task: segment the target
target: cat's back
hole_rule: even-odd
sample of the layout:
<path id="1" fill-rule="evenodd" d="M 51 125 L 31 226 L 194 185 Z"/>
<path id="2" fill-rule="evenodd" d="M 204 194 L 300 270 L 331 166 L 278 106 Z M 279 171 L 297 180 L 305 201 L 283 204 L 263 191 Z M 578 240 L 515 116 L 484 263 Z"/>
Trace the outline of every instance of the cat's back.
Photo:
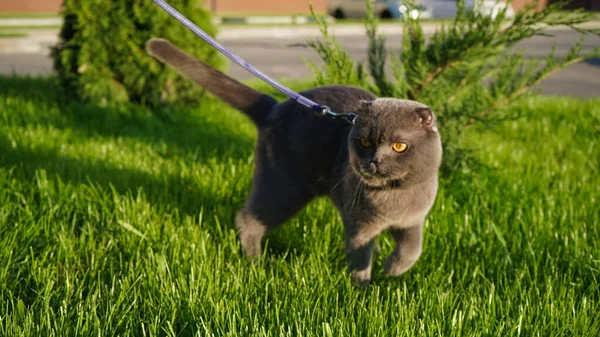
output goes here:
<path id="1" fill-rule="evenodd" d="M 286 172 L 295 183 L 308 185 L 318 194 L 328 193 L 327 189 L 336 169 L 343 169 L 340 165 L 344 162 L 347 155 L 347 138 L 351 125 L 342 119 L 335 120 L 328 116 L 319 116 L 313 111 L 292 100 L 287 100 L 276 105 L 270 113 L 266 124 L 259 129 L 259 140 L 257 146 L 257 160 L 262 161 L 265 165 L 270 164 L 275 165 Z M 361 100 L 373 100 L 377 97 L 371 92 L 355 87 L 337 85 L 320 87 L 299 93 L 321 105 L 326 105 L 336 112 L 345 113 L 357 111 Z"/>
<path id="2" fill-rule="evenodd" d="M 340 85 L 330 85 L 316 88 L 300 92 L 300 95 L 310 99 L 319 104 L 328 106 L 333 111 L 339 113 L 355 112 L 360 106 L 360 100 L 373 100 L 377 97 L 372 93 L 366 90 L 356 87 Z M 331 118 L 316 118 L 315 112 L 303 106 L 291 99 L 288 99 L 275 107 L 268 118 L 273 122 L 283 122 L 287 123 L 294 119 L 302 120 L 305 122 L 317 122 L 325 126 L 339 127 L 339 120 L 334 123 L 322 123 L 327 119 L 331 120 Z"/>
<path id="3" fill-rule="evenodd" d="M 359 108 L 361 100 L 373 100 L 377 97 L 370 92 L 361 88 L 351 86 L 339 85 L 331 85 L 315 88 L 300 93 L 304 96 L 307 97 L 320 104 L 329 106 L 333 111 L 341 113 L 344 112 L 351 112 L 355 111 Z"/>

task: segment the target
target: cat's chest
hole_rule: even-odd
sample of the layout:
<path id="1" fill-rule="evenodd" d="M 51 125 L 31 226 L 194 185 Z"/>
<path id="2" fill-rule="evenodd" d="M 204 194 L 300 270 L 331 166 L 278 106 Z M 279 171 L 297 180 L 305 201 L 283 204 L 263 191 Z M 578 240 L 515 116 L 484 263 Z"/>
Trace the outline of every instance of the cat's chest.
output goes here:
<path id="1" fill-rule="evenodd" d="M 391 226 L 406 227 L 410 227 L 416 225 L 424 219 L 432 205 L 435 194 L 436 186 L 425 186 L 406 189 L 380 191 L 382 190 L 365 191 L 363 198 L 363 206 L 360 212 L 360 216 L 366 223 L 375 222 Z"/>

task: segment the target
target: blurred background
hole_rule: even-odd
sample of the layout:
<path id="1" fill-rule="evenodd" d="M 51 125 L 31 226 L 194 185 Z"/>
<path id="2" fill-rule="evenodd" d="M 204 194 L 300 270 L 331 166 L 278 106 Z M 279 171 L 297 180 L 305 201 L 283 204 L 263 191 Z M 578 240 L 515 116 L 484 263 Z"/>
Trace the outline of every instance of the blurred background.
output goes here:
<path id="1" fill-rule="evenodd" d="M 218 38 L 227 46 L 256 66 L 274 77 L 296 79 L 310 77 L 312 73 L 306 65 L 306 61 L 320 63 L 318 56 L 312 49 L 291 46 L 305 41 L 309 38 L 321 36 L 312 19 L 306 0 L 272 1 L 206 0 L 202 5 L 212 13 L 212 19 L 219 28 Z M 50 47 L 57 43 L 59 29 L 62 21 L 59 15 L 63 0 L 5 0 L 0 3 L 0 74 L 46 75 L 52 72 L 52 63 L 49 53 Z M 383 20 L 379 31 L 386 36 L 391 45 L 398 45 L 401 40 L 401 27 L 397 21 L 404 15 L 419 17 L 425 22 L 424 28 L 431 32 L 456 14 L 456 0 L 421 0 L 416 8 L 409 11 L 401 0 L 374 1 L 375 13 Z M 331 29 L 355 60 L 364 60 L 366 56 L 367 41 L 361 19 L 365 14 L 364 0 L 313 0 L 312 4 L 316 13 L 327 15 L 331 23 Z M 600 61 L 593 59 L 575 64 L 545 80 L 539 87 L 544 93 L 588 97 L 596 95 L 600 90 Z M 566 28 L 553 31 L 554 38 L 533 37 L 515 46 L 529 57 L 545 58 L 553 45 L 557 44 L 557 56 L 563 56 L 580 35 L 575 31 Z M 552 4 L 554 0 L 516 0 L 509 5 L 508 17 L 529 4 L 541 9 Z M 574 0 L 564 10 L 582 9 L 596 14 L 600 9 L 600 0 Z M 492 15 L 507 5 L 500 1 L 483 0 L 478 9 Z M 228 71 L 230 75 L 240 79 L 252 78 L 250 74 L 236 65 L 231 65 Z M 586 52 L 597 46 L 591 39 L 586 39 L 582 50 Z M 473 0 L 467 0 L 467 7 L 474 7 Z"/>

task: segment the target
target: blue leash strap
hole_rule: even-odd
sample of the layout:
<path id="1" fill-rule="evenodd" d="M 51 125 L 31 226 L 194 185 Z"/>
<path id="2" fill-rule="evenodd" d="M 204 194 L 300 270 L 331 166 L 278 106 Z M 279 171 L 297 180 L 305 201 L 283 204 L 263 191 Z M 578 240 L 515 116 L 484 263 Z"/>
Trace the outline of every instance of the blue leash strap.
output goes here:
<path id="1" fill-rule="evenodd" d="M 357 117 L 355 113 L 334 113 L 327 105 L 320 105 L 313 101 L 297 93 L 265 74 L 237 55 L 230 51 L 208 34 L 193 23 L 163 0 L 154 0 L 152 1 L 190 30 L 224 55 L 251 73 L 264 81 L 302 105 L 313 110 L 322 116 L 329 115 L 335 119 L 342 118 L 351 124 L 354 124 Z"/>

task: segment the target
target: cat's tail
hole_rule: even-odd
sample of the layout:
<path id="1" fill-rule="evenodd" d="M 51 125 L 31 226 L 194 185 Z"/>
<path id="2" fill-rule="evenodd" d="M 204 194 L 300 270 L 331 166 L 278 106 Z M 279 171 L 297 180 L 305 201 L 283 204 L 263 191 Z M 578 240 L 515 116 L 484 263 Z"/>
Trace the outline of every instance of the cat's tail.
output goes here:
<path id="1" fill-rule="evenodd" d="M 249 116 L 254 123 L 258 126 L 262 125 L 272 108 L 277 102 L 274 98 L 253 89 L 218 71 L 201 61 L 179 49 L 167 40 L 156 38 L 152 38 L 146 44 L 146 50 L 151 55 L 168 65 L 182 75 L 193 81 L 228 104 Z"/>

